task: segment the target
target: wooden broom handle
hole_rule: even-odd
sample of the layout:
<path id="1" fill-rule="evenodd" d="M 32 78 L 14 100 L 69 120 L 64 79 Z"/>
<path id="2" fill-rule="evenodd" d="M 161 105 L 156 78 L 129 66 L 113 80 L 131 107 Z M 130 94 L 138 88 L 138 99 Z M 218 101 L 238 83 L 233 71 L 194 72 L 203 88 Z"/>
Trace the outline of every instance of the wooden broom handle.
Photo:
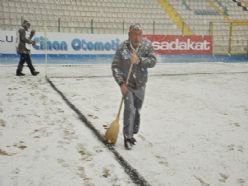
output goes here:
<path id="1" fill-rule="evenodd" d="M 128 75 L 128 76 L 125 83 L 127 86 L 129 83 L 129 81 L 131 74 L 133 66 L 133 64 L 132 62 L 129 68 Z M 122 96 L 122 98 L 119 108 L 117 116 L 116 120 L 117 119 L 119 119 L 120 114 L 124 100 L 124 96 Z M 133 53 L 137 53 L 138 49 L 135 50 L 132 45 L 130 42 Z"/>
<path id="2" fill-rule="evenodd" d="M 131 64 L 129 68 L 128 76 L 126 81 L 125 84 L 128 85 L 130 76 L 131 76 L 132 68 L 133 68 L 133 64 Z M 124 100 L 124 96 L 122 96 L 121 102 L 119 108 L 117 116 L 117 119 L 119 119 L 120 114 Z"/>

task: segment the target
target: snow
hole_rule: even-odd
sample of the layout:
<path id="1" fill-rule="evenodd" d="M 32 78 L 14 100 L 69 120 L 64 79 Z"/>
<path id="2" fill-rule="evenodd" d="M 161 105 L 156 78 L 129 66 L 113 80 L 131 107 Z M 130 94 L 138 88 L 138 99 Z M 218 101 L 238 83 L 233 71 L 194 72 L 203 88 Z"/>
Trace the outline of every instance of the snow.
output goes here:
<path id="1" fill-rule="evenodd" d="M 115 148 L 151 185 L 192 186 L 222 185 L 237 186 L 248 185 L 248 146 L 247 142 L 248 130 L 248 63 L 169 63 L 159 64 L 149 71 L 149 78 L 146 90 L 145 100 L 141 113 L 141 128 L 139 133 L 136 137 L 137 145 L 130 151 L 124 150 L 122 132 L 121 130 Z M 26 77 L 15 77 L 15 66 L 0 66 L 0 185 L 66 185 L 135 185 L 130 178 L 112 154 L 78 118 L 74 111 L 70 109 L 62 99 L 45 80 L 45 68 L 42 64 L 36 67 L 41 71 L 41 76 L 33 77 L 25 67 Z M 77 65 L 63 66 L 56 65 L 48 67 L 47 72 L 51 80 L 60 91 L 81 111 L 100 133 L 104 134 L 105 131 L 103 125 L 109 124 L 115 119 L 121 99 L 120 91 L 113 79 L 111 74 L 110 65 Z M 122 117 L 120 123 L 122 127 Z"/>

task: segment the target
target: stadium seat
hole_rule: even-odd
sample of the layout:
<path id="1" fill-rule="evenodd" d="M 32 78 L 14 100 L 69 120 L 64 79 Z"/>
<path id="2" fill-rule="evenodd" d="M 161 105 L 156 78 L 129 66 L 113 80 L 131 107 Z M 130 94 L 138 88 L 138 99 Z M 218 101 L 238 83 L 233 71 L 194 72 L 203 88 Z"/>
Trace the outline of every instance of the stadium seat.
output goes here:
<path id="1" fill-rule="evenodd" d="M 90 23 L 90 20 L 99 21 L 108 23 L 109 27 L 104 27 L 104 33 L 113 32 L 113 30 L 119 33 L 119 29 L 113 29 L 115 23 L 121 23 L 124 21 L 129 24 L 135 21 L 139 21 L 142 23 L 149 23 L 144 30 L 147 33 L 152 34 L 151 30 L 153 30 L 153 20 L 158 24 L 166 24 L 167 28 L 170 27 L 171 34 L 176 33 L 177 29 L 174 25 L 175 25 L 163 11 L 157 1 L 142 0 L 134 1 L 129 0 L 125 2 L 118 0 L 109 0 L 99 1 L 95 0 L 91 1 L 81 0 L 82 1 L 60 0 L 40 0 L 42 1 L 34 0 L 15 0 L 11 1 L 3 1 L 1 9 L 1 20 L 5 17 L 17 18 L 21 18 L 36 22 L 35 25 L 39 26 L 44 23 L 38 20 L 45 20 L 56 21 L 61 17 L 61 27 L 70 27 L 67 29 L 59 29 L 75 32 L 77 32 L 81 29 L 74 29 L 79 22 L 78 20 L 75 24 L 67 24 L 77 18 L 81 18 L 80 22 Z M 55 25 L 59 25 L 52 22 L 47 21 L 47 26 L 51 26 L 50 30 L 54 31 L 58 31 Z M 7 24 L 1 25 L 1 29 L 6 30 L 9 28 Z M 17 24 L 18 27 L 20 22 L 12 21 L 11 24 Z"/>

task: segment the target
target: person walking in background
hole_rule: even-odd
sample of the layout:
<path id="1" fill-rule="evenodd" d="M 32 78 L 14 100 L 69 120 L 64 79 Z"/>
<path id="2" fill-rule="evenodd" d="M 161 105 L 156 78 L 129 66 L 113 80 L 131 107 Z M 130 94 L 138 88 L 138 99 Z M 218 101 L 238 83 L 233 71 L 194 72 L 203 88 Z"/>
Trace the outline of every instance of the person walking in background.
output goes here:
<path id="1" fill-rule="evenodd" d="M 124 145 L 127 150 L 131 149 L 136 142 L 134 135 L 138 133 L 140 125 L 140 112 L 144 98 L 148 72 L 147 68 L 151 68 L 155 66 L 157 60 L 156 59 L 153 48 L 150 42 L 144 39 L 143 38 L 142 28 L 140 24 L 136 23 L 137 24 L 132 24 L 129 28 L 129 39 L 121 43 L 116 52 L 112 64 L 112 69 L 113 77 L 120 87 L 122 95 L 123 95 L 125 108 L 124 109 L 124 123 L 123 127 L 124 141 Z M 129 69 L 132 63 L 133 65 L 132 71 L 127 86 L 126 82 L 128 74 Z"/>
<path id="2" fill-rule="evenodd" d="M 22 73 L 23 66 L 26 61 L 32 75 L 35 76 L 39 74 L 39 72 L 37 72 L 33 66 L 30 55 L 31 45 L 35 45 L 35 41 L 31 40 L 35 33 L 35 31 L 33 30 L 29 33 L 28 31 L 31 25 L 30 24 L 27 20 L 24 20 L 21 27 L 18 32 L 19 39 L 19 43 L 17 48 L 17 52 L 20 56 L 20 60 L 16 71 L 16 75 L 18 76 L 22 76 L 26 75 Z"/>

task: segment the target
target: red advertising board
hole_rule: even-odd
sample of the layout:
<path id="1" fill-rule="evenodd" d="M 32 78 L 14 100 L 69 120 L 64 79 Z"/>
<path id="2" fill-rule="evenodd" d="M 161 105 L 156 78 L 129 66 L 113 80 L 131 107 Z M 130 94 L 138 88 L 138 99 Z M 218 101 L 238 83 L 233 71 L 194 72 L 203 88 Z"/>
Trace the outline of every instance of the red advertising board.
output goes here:
<path id="1" fill-rule="evenodd" d="M 151 41 L 155 51 L 158 54 L 212 54 L 212 37 L 210 36 L 196 36 L 198 35 L 191 36 L 187 36 L 167 35 L 145 35 L 145 39 L 146 38 Z"/>

